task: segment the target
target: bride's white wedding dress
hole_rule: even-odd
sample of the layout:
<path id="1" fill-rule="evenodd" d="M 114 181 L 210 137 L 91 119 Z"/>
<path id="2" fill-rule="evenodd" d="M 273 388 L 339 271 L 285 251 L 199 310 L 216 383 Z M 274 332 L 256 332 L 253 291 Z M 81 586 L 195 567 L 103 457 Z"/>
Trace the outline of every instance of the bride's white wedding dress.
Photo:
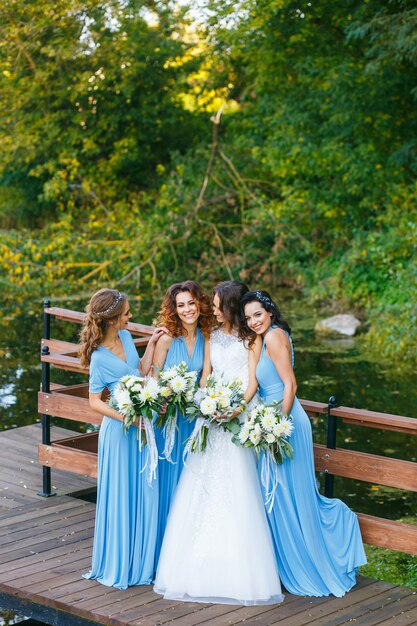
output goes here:
<path id="1" fill-rule="evenodd" d="M 187 601 L 250 605 L 282 603 L 283 599 L 271 538 L 259 485 L 255 456 L 252 450 L 236 446 L 231 441 L 231 435 L 221 428 L 210 427 L 206 450 L 202 453 L 190 453 L 180 479 L 169 515 L 157 571 L 154 590 L 168 599 Z M 210 341 L 210 355 L 214 375 L 223 377 L 226 382 L 239 377 L 246 387 L 248 380 L 248 350 L 236 336 L 217 330 L 212 333 Z"/>

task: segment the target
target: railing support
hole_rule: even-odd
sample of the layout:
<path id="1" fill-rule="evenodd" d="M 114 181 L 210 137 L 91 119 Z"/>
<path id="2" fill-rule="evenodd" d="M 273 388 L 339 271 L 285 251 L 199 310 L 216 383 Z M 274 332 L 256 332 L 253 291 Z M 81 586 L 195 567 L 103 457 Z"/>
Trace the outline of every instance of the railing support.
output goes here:
<path id="1" fill-rule="evenodd" d="M 337 406 L 337 402 L 335 397 L 331 396 L 328 401 L 327 414 L 327 448 L 335 450 L 336 446 L 337 418 L 331 413 L 331 409 Z M 330 498 L 334 498 L 334 475 L 330 474 L 326 470 L 325 479 L 325 496 Z"/>
<path id="2" fill-rule="evenodd" d="M 50 497 L 55 495 L 55 493 L 51 491 L 51 468 L 43 465 L 42 469 L 43 475 L 42 491 L 37 494 L 43 497 Z M 42 443 L 50 446 L 50 416 L 47 414 L 41 414 L 42 432 Z M 42 361 L 42 381 L 41 386 L 42 392 L 50 393 L 50 363 Z M 44 310 L 43 319 L 43 339 L 50 339 L 50 315 Z M 50 354 L 48 346 L 42 346 L 42 355 Z M 44 308 L 49 308 L 51 304 L 49 300 L 44 300 Z"/>

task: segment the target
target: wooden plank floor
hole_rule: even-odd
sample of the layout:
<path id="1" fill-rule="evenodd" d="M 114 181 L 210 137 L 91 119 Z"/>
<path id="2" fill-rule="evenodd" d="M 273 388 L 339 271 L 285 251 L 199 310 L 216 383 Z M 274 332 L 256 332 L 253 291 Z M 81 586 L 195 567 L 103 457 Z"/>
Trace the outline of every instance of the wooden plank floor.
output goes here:
<path id="1" fill-rule="evenodd" d="M 63 472 L 51 471 L 58 496 L 46 499 L 36 496 L 41 486 L 41 470 L 36 461 L 36 445 L 40 437 L 40 429 L 35 425 L 0 433 L 0 448 L 3 452 L 0 459 L 0 599 L 12 598 L 26 604 L 27 612 L 32 607 L 42 607 L 42 620 L 61 625 L 76 623 L 70 619 L 82 618 L 94 623 L 116 626 L 170 624 L 177 626 L 223 626 L 234 624 L 265 626 L 303 626 L 309 624 L 320 626 L 364 625 L 405 626 L 417 625 L 417 593 L 411 589 L 359 577 L 357 586 L 343 598 L 310 598 L 287 595 L 284 603 L 278 606 L 246 607 L 168 601 L 153 593 L 151 586 L 134 587 L 121 591 L 81 578 L 81 574 L 90 567 L 95 508 L 94 504 L 69 496 L 74 491 L 91 488 L 95 481 Z M 64 429 L 54 429 L 53 438 L 69 435 Z"/>

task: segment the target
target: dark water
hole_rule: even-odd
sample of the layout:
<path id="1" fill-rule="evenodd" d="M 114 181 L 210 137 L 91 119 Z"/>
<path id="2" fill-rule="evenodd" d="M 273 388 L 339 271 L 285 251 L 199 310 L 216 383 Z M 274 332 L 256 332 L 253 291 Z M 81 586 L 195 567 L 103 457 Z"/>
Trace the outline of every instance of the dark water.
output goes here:
<path id="1" fill-rule="evenodd" d="M 292 328 L 295 348 L 295 365 L 299 397 L 326 403 L 330 395 L 335 395 L 341 405 L 409 416 L 417 417 L 417 392 L 414 374 L 400 362 L 384 362 L 369 358 L 361 346 L 360 336 L 354 339 L 322 339 L 313 332 L 318 314 L 305 304 L 300 293 L 279 292 L 277 299 Z M 37 311 L 32 310 L 12 320 L 3 319 L 0 326 L 0 430 L 33 423 L 37 418 L 36 395 L 40 382 L 39 344 L 42 332 L 42 304 Z M 342 498 L 356 511 L 393 519 L 417 514 L 417 495 L 409 492 L 336 477 L 335 482 L 335 495 Z M 404 434 L 356 426 L 343 425 L 340 421 L 337 437 L 337 446 L 407 460 L 417 460 L 416 440 Z M 52 319 L 52 337 L 76 341 L 80 326 Z M 85 376 L 53 369 L 52 381 L 67 384 L 85 381 Z M 313 421 L 315 442 L 325 443 L 326 422 L 320 418 Z M 134 312 L 134 321 L 151 322 L 153 312 L 148 312 Z M 85 302 L 67 304 L 69 308 L 83 310 Z M 77 429 L 86 428 L 75 421 L 70 427 Z M 69 425 L 68 421 L 55 420 L 64 425 Z"/>

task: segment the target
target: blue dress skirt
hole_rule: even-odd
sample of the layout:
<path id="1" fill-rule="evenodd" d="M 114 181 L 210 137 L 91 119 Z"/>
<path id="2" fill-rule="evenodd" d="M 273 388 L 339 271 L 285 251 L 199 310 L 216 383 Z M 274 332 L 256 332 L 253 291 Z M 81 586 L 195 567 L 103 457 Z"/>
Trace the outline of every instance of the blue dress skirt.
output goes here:
<path id="1" fill-rule="evenodd" d="M 340 598 L 355 584 L 357 567 L 367 563 L 357 517 L 341 500 L 321 496 L 317 488 L 314 465 L 312 434 L 310 420 L 296 397 L 291 410 L 295 430 L 291 437 L 294 453 L 293 460 L 285 460 L 279 467 L 279 482 L 272 511 L 268 515 L 280 576 L 285 587 L 290 593 L 309 596 L 326 596 L 332 594 Z M 264 343 L 256 371 L 261 396 L 264 402 L 280 401 L 283 397 L 284 385 L 272 361 L 266 353 Z"/>
<path id="2" fill-rule="evenodd" d="M 160 458 L 158 467 L 159 483 L 159 505 L 157 539 L 156 556 L 158 561 L 168 515 L 171 504 L 183 467 L 183 454 L 185 442 L 190 435 L 194 427 L 193 423 L 188 421 L 183 415 L 179 414 L 177 421 L 178 430 L 176 434 L 175 441 L 171 456 L 172 462 L 166 460 L 161 457 L 164 447 L 165 441 L 161 431 L 156 430 L 156 436 Z M 192 356 L 188 353 L 184 337 L 174 338 L 169 349 L 163 367 L 163 371 L 184 361 L 187 365 L 189 371 L 197 371 L 200 377 L 204 361 L 204 336 L 200 328 L 197 328 L 196 339 Z"/>
<path id="3" fill-rule="evenodd" d="M 155 568 L 155 554 L 158 511 L 158 484 L 155 480 L 150 487 L 147 481 L 146 472 L 142 472 L 146 450 L 139 451 L 136 427 L 131 427 L 125 434 L 122 422 L 104 415 L 99 434 L 98 457 L 97 499 L 92 564 L 92 570 L 83 577 L 95 580 L 105 585 L 124 589 L 131 585 L 150 584 L 153 579 Z M 106 387 L 112 392 L 119 379 L 124 375 L 133 374 L 138 375 L 139 356 L 129 331 L 123 330 L 118 332 L 125 351 L 126 362 L 102 346 L 93 352 L 90 367 L 90 378 L 89 389 L 91 393 L 99 393 Z"/>

